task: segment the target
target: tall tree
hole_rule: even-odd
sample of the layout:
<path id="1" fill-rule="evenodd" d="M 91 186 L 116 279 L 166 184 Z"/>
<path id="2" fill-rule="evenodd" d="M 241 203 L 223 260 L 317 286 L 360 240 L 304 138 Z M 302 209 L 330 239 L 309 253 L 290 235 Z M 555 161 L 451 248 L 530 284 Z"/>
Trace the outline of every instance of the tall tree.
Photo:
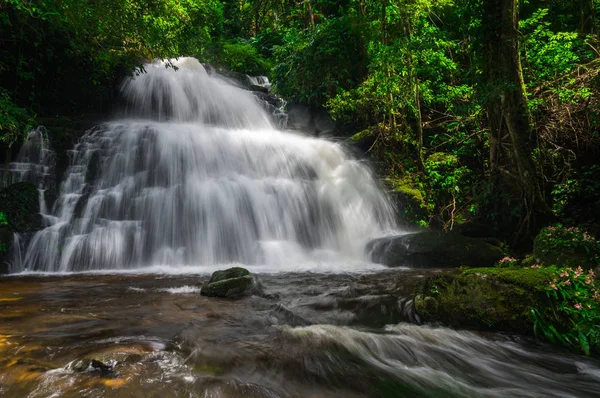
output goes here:
<path id="1" fill-rule="evenodd" d="M 518 0 L 489 0 L 485 2 L 484 22 L 484 55 L 485 63 L 484 74 L 490 88 L 487 104 L 490 132 L 490 167 L 493 179 L 501 171 L 509 172 L 515 169 L 518 176 L 517 180 L 522 193 L 523 211 L 521 225 L 517 239 L 533 233 L 540 220 L 546 218 L 550 212 L 541 191 L 532 155 L 534 144 L 532 124 L 526 100 L 523 76 L 519 52 L 518 35 Z"/>

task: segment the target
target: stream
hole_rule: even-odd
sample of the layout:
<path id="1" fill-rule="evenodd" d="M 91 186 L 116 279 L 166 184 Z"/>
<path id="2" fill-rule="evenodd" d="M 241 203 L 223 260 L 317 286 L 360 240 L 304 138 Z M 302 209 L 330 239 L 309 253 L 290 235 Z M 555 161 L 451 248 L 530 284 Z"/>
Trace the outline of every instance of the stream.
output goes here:
<path id="1" fill-rule="evenodd" d="M 418 279 L 437 271 L 391 270 L 360 273 L 290 273 L 258 275 L 268 295 L 234 300 L 201 297 L 200 286 L 206 275 L 99 273 L 55 275 L 17 275 L 0 278 L 0 397 L 407 397 L 600 397 L 600 363 L 516 336 L 453 330 L 441 327 L 416 325 L 409 300 L 403 299 Z"/>

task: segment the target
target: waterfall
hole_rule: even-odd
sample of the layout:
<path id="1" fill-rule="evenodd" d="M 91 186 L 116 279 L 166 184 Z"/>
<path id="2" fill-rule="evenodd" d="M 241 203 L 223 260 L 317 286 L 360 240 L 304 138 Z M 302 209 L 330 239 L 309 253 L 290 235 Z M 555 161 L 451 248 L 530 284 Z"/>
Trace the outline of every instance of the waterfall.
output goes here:
<path id="1" fill-rule="evenodd" d="M 61 185 L 59 195 L 47 220 L 50 225 L 33 236 L 22 262 L 24 269 L 47 272 L 134 269 L 152 266 L 190 267 L 235 263 L 266 266 L 271 271 L 283 271 L 302 263 L 347 262 L 364 263 L 363 248 L 367 241 L 394 228 L 393 211 L 368 169 L 359 161 L 351 157 L 341 144 L 276 129 L 268 114 L 251 92 L 234 86 L 217 76 L 207 74 L 202 65 L 192 57 L 145 65 L 146 72 L 130 78 L 123 84 L 122 91 L 126 104 L 126 118 L 98 126 L 88 131 L 70 153 L 70 163 Z"/>
<path id="2" fill-rule="evenodd" d="M 50 147 L 46 127 L 40 126 L 29 133 L 20 150 L 15 161 L 9 164 L 7 181 L 11 184 L 19 182 L 30 182 L 38 187 L 40 206 L 40 213 L 44 214 L 48 214 L 47 201 L 47 194 L 52 191 L 55 184 L 55 169 L 56 157 L 54 152 Z"/>

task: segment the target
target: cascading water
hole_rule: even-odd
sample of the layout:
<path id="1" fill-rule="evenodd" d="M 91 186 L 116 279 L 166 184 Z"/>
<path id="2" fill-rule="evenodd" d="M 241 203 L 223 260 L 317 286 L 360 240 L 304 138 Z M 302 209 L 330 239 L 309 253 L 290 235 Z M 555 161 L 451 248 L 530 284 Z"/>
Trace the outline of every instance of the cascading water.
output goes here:
<path id="1" fill-rule="evenodd" d="M 209 76 L 199 62 L 191 57 L 172 62 L 177 70 L 160 61 L 146 66 L 147 72 L 125 81 L 122 92 L 125 99 L 128 119 L 104 124 L 87 132 L 71 153 L 71 161 L 49 220 L 51 225 L 33 237 L 22 263 L 25 269 L 48 272 L 128 269 L 159 265 L 181 266 L 192 265 L 205 266 L 230 263 L 267 266 L 263 270 L 292 270 L 301 263 L 319 264 L 323 262 L 364 263 L 361 252 L 368 239 L 381 235 L 395 227 L 391 207 L 366 168 L 348 155 L 340 144 L 275 130 L 270 118 L 250 92 L 238 88 L 215 76 Z"/>
<path id="2" fill-rule="evenodd" d="M 55 182 L 54 178 L 55 174 L 55 169 L 56 157 L 54 152 L 50 147 L 46 129 L 42 125 L 29 133 L 15 161 L 9 164 L 8 175 L 0 180 L 4 180 L 11 184 L 19 182 L 29 182 L 33 184 L 38 188 L 40 201 L 40 212 L 45 215 L 48 211 L 47 202 L 48 193 L 52 193 Z"/>

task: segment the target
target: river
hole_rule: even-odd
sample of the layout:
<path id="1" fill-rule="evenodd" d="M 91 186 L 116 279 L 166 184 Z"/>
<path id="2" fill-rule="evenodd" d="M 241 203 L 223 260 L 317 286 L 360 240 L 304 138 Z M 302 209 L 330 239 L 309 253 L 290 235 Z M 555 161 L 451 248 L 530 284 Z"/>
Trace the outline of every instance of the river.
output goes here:
<path id="1" fill-rule="evenodd" d="M 600 397 L 600 363 L 518 336 L 453 330 L 441 327 L 416 325 L 409 301 L 403 299 L 416 280 L 433 271 L 396 270 L 337 274 L 313 273 L 261 274 L 259 278 L 269 296 L 231 300 L 202 297 L 199 292 L 204 275 L 126 274 L 17 275 L 0 278 L 0 395 L 10 397 L 396 397 Z"/>

